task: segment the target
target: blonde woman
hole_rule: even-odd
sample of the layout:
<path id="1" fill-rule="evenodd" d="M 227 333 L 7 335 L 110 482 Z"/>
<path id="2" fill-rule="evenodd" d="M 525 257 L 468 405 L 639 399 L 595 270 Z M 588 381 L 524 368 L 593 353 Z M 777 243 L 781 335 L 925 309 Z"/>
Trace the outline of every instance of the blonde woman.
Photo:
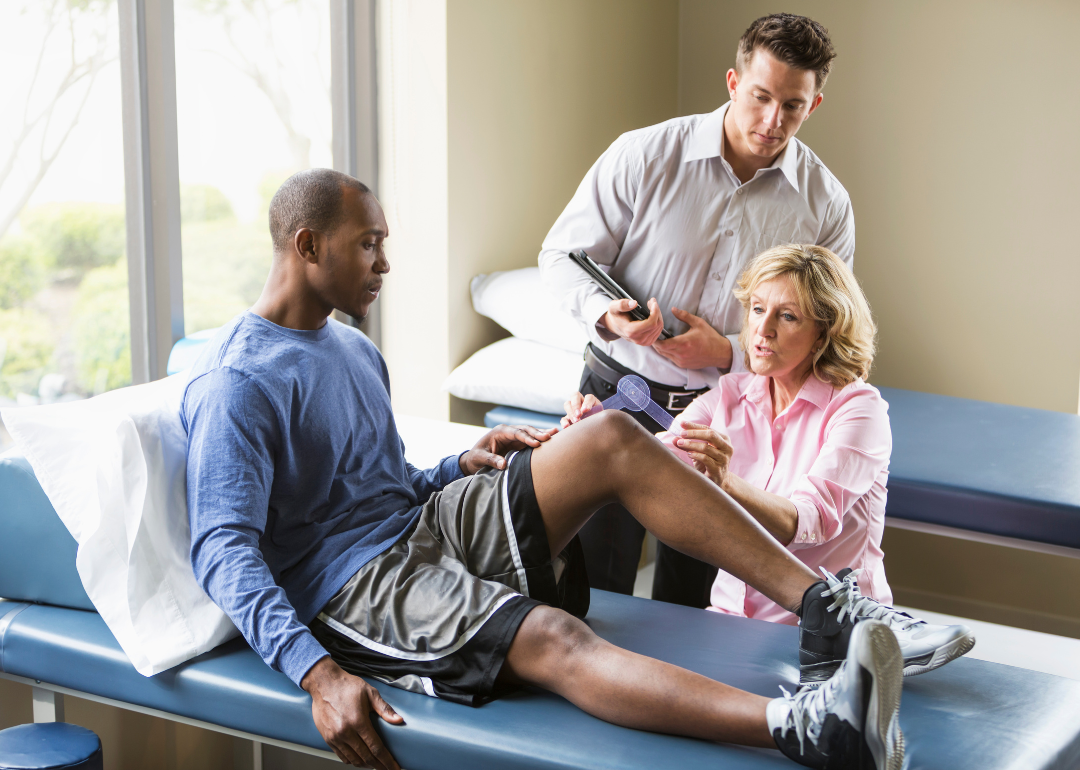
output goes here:
<path id="1" fill-rule="evenodd" d="M 874 356 L 876 328 L 867 302 L 852 272 L 830 250 L 814 245 L 787 245 L 771 249 L 754 258 L 741 277 L 735 293 L 746 312 L 740 338 L 748 371 L 721 377 L 717 387 L 696 399 L 662 439 L 682 458 L 710 478 L 749 511 L 767 531 L 816 572 L 822 567 L 845 578 L 844 568 L 855 568 L 861 592 L 887 605 L 892 600 L 883 565 L 881 548 L 891 437 L 886 401 L 866 381 Z M 712 586 L 710 610 L 796 625 L 797 617 L 722 570 Z M 593 396 L 569 400 L 564 425 L 575 422 L 597 402 Z"/>

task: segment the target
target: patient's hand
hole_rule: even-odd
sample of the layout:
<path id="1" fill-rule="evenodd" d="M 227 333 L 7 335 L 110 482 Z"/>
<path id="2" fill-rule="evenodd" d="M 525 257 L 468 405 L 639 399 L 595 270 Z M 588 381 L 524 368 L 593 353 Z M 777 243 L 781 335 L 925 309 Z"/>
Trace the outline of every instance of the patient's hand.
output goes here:
<path id="1" fill-rule="evenodd" d="M 537 447 L 556 433 L 557 429 L 540 430 L 531 426 L 516 426 L 498 425 L 482 437 L 473 448 L 459 457 L 459 465 L 464 475 L 472 475 L 486 466 L 501 470 L 506 467 L 505 454 L 529 447 Z"/>
<path id="2" fill-rule="evenodd" d="M 597 397 L 591 394 L 584 396 L 580 393 L 576 393 L 564 403 L 564 409 L 567 415 L 561 419 L 561 427 L 564 429 L 590 415 L 591 410 L 602 405 Z"/>
<path id="3" fill-rule="evenodd" d="M 723 489 L 727 479 L 729 463 L 733 454 L 733 448 L 728 437 L 705 425 L 683 421 L 681 430 L 673 425 L 671 431 L 677 437 L 674 443 L 677 448 L 683 450 L 693 461 L 694 467 Z"/>
<path id="4" fill-rule="evenodd" d="M 374 768 L 378 770 L 400 770 L 399 766 L 372 726 L 369 712 L 374 711 L 389 724 L 402 725 L 405 721 L 383 699 L 377 690 L 362 679 L 346 673 L 329 657 L 324 657 L 310 669 L 301 682 L 301 686 L 312 696 L 312 709 L 315 725 L 326 742 L 343 762 L 357 766 Z"/>

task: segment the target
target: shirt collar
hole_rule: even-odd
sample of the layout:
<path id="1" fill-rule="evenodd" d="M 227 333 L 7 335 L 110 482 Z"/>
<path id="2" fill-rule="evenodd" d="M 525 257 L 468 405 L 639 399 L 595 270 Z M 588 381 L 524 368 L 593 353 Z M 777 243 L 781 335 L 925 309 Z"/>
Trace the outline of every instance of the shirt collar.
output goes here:
<path id="1" fill-rule="evenodd" d="M 821 409 L 825 409 L 832 399 L 833 389 L 831 385 L 821 380 L 812 373 L 811 373 L 797 395 L 796 400 L 804 400 L 809 402 Z"/>
<path id="2" fill-rule="evenodd" d="M 832 399 L 833 389 L 831 385 L 811 374 L 801 388 L 795 399 L 807 401 L 820 409 L 825 409 Z M 771 397 L 769 386 L 769 377 L 754 375 L 744 392 L 744 397 L 755 404 L 767 414 L 765 405 L 770 403 Z"/>
<path id="3" fill-rule="evenodd" d="M 683 158 L 683 162 L 722 157 L 723 143 L 723 127 L 724 117 L 730 103 L 730 101 L 714 111 L 704 116 L 694 128 L 690 140 L 689 147 Z"/>
<path id="4" fill-rule="evenodd" d="M 779 168 L 796 192 L 800 191 L 797 171 L 798 159 L 798 149 L 796 145 L 797 141 L 795 137 L 791 137 L 788 142 L 784 150 L 775 163 L 769 168 Z"/>
<path id="5" fill-rule="evenodd" d="M 724 119 L 731 102 L 729 101 L 715 111 L 704 116 L 694 129 L 683 162 L 723 157 L 724 141 Z M 796 192 L 800 191 L 797 171 L 798 159 L 798 150 L 795 137 L 792 137 L 781 154 L 766 171 L 776 169 L 780 170 Z"/>

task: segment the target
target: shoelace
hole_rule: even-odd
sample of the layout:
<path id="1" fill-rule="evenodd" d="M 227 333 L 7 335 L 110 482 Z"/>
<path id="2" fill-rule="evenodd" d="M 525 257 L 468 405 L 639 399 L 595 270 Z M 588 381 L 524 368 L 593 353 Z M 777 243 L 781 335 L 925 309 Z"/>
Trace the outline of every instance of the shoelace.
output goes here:
<path id="1" fill-rule="evenodd" d="M 805 740 L 808 735 L 816 745 L 840 680 L 846 663 L 841 665 L 841 669 L 820 688 L 799 690 L 793 696 L 784 687 L 780 686 L 785 701 L 789 707 L 788 722 L 795 731 L 799 741 L 800 753 L 805 755 Z"/>
<path id="2" fill-rule="evenodd" d="M 900 630 L 905 630 L 924 622 L 861 594 L 856 583 L 856 579 L 864 569 L 853 570 L 841 580 L 824 568 L 820 568 L 830 588 L 822 593 L 823 596 L 836 596 L 835 601 L 826 609 L 830 611 L 839 608 L 838 619 L 842 624 L 846 615 L 851 617 L 870 618 L 883 621 Z"/>

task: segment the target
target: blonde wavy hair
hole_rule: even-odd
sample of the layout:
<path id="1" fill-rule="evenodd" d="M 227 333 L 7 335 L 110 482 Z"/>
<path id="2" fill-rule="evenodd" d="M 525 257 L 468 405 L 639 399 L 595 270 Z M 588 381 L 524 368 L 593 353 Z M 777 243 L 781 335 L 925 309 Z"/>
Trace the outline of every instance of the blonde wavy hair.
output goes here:
<path id="1" fill-rule="evenodd" d="M 823 332 L 824 344 L 813 357 L 813 375 L 838 389 L 869 375 L 875 352 L 876 326 L 868 303 L 853 273 L 835 254 L 821 246 L 789 244 L 772 248 L 755 257 L 740 277 L 734 294 L 744 307 L 744 320 L 739 339 L 744 351 L 746 367 L 750 371 L 748 322 L 751 296 L 759 284 L 786 275 L 792 280 L 802 313 L 817 322 Z"/>

